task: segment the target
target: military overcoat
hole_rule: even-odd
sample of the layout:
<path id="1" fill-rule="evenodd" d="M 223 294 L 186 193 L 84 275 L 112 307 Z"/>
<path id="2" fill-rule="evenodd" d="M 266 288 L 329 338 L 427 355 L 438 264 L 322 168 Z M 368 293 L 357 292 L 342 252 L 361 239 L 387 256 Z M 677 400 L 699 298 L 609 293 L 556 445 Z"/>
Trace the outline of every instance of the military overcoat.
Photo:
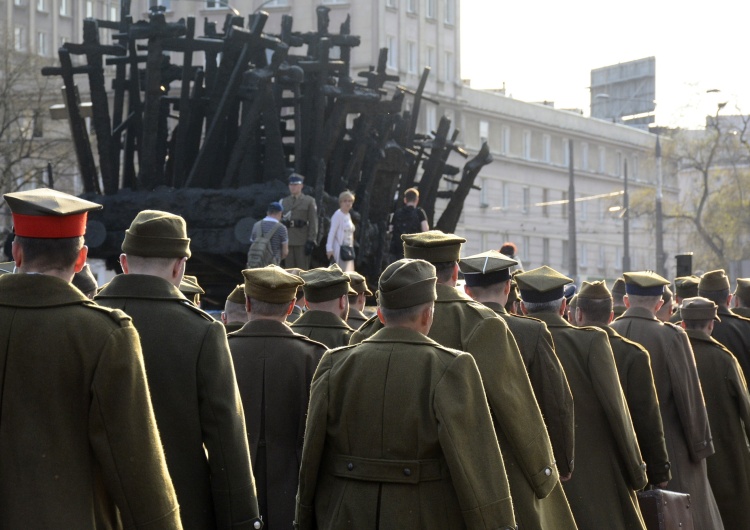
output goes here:
<path id="1" fill-rule="evenodd" d="M 628 406 L 642 456 L 647 466 L 647 476 L 650 484 L 660 484 L 671 479 L 670 467 L 659 403 L 653 378 L 649 354 L 641 345 L 623 337 L 610 327 L 606 326 L 602 328 L 607 333 L 614 356 L 622 389 Z"/>
<path id="2" fill-rule="evenodd" d="M 351 336 L 354 331 L 344 320 L 330 312 L 317 310 L 308 310 L 299 317 L 291 326 L 294 332 L 304 335 L 313 340 L 322 343 L 328 348 L 336 348 L 348 344 Z"/>
<path id="3" fill-rule="evenodd" d="M 731 312 L 742 317 L 750 319 L 750 307 L 737 307 L 731 309 Z"/>
<path id="4" fill-rule="evenodd" d="M 150 401 L 138 336 L 128 316 L 121 312 L 99 307 L 64 280 L 41 274 L 7 274 L 0 277 L 0 529 L 43 528 L 90 529 L 101 528 L 181 529 L 176 497 L 167 469 Z M 119 508 L 120 524 L 114 505 Z"/>
<path id="5" fill-rule="evenodd" d="M 295 502 L 311 379 L 326 347 L 292 331 L 286 324 L 266 319 L 251 321 L 228 337 L 244 411 L 260 510 L 267 530 L 290 529 L 294 518 Z"/>
<path id="6" fill-rule="evenodd" d="M 156 276 L 136 274 L 122 274 L 115 277 L 97 296 L 97 302 L 107 306 L 121 309 L 131 316 L 140 336 L 155 415 L 164 446 L 168 467 L 175 486 L 185 528 L 204 529 L 252 528 L 251 520 L 259 515 L 249 455 L 244 416 L 224 327 L 188 301 L 175 286 Z"/>
<path id="7" fill-rule="evenodd" d="M 618 378 L 614 357 L 606 335 L 601 329 L 591 327 L 575 328 L 558 314 L 545 312 L 533 314 L 546 323 L 553 337 L 556 352 L 564 368 L 574 397 L 576 426 L 575 441 L 576 463 L 572 478 L 563 484 L 579 530 L 602 530 L 645 529 L 635 492 L 646 485 L 646 472 L 625 399 Z"/>
<path id="8" fill-rule="evenodd" d="M 718 307 L 717 314 L 721 320 L 720 322 L 715 322 L 713 331 L 711 336 L 733 353 L 740 365 L 743 371 L 743 375 L 746 381 L 750 378 L 750 320 L 731 311 L 726 307 Z"/>
<path id="9" fill-rule="evenodd" d="M 716 453 L 706 459 L 708 476 L 726 530 L 750 528 L 750 452 L 747 441 L 750 437 L 750 398 L 745 380 L 735 357 L 719 343 L 706 334 L 698 331 L 687 330 L 694 353 L 701 384 L 704 394 Z"/>
<path id="10" fill-rule="evenodd" d="M 390 327 L 382 330 L 360 345 L 327 351 L 318 368 L 312 386 L 297 505 L 297 527 L 304 530 L 365 529 L 381 530 L 392 529 L 428 530 L 443 529 L 508 529 L 516 527 L 503 464 L 476 364 L 470 355 L 442 347 L 416 331 Z"/>
<path id="11" fill-rule="evenodd" d="M 639 307 L 630 307 L 623 315 L 611 324 L 612 328 L 623 336 L 642 345 L 649 353 L 663 424 L 672 477 L 668 485 L 668 489 L 691 494 L 691 506 L 696 528 L 723 530 L 717 506 L 707 478 L 705 458 L 714 453 L 709 423 L 695 363 L 695 359 L 686 334 L 682 329 L 670 323 L 662 323 L 647 309 Z"/>
<path id="12" fill-rule="evenodd" d="M 368 317 L 363 313 L 357 309 L 351 308 L 350 309 L 346 322 L 354 330 L 356 330 L 363 324 L 368 320 Z"/>

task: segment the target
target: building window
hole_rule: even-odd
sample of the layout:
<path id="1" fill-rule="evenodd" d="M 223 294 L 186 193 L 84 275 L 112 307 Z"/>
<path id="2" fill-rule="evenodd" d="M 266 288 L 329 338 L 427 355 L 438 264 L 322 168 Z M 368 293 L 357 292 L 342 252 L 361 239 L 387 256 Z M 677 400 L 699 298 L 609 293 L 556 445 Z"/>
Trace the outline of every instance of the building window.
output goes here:
<path id="1" fill-rule="evenodd" d="M 407 69 L 408 73 L 415 74 L 417 73 L 417 44 L 412 41 L 407 41 Z"/>
<path id="2" fill-rule="evenodd" d="M 454 73 L 454 56 L 452 52 L 446 51 L 444 54 L 444 81 L 449 83 L 453 81 Z"/>
<path id="3" fill-rule="evenodd" d="M 487 184 L 487 178 L 481 178 L 480 183 L 479 204 L 480 208 L 487 208 L 489 205 L 488 201 Z"/>
<path id="4" fill-rule="evenodd" d="M 437 0 L 426 0 L 426 18 L 431 19 L 435 19 L 436 17 L 436 5 L 435 5 Z"/>
<path id="5" fill-rule="evenodd" d="M 419 0 L 407 0 L 406 4 L 407 6 L 407 12 L 410 13 L 417 13 L 417 1 Z"/>
<path id="6" fill-rule="evenodd" d="M 561 255 L 562 257 L 561 262 L 561 266 L 564 268 L 568 267 L 569 263 L 569 243 L 567 240 L 563 240 L 562 243 L 562 250 Z"/>
<path id="7" fill-rule="evenodd" d="M 426 124 L 426 133 L 430 134 L 437 129 L 437 108 L 433 105 L 428 105 L 425 110 Z"/>
<path id="8" fill-rule="evenodd" d="M 567 219 L 568 215 L 568 210 L 569 206 L 568 201 L 568 192 L 563 190 L 562 195 L 561 203 L 562 211 L 562 217 L 566 219 Z"/>
<path id="9" fill-rule="evenodd" d="M 568 139 L 563 139 L 562 141 L 563 159 L 563 164 L 565 167 L 569 167 L 570 163 L 570 146 L 569 148 L 570 140 Z"/>
<path id="10" fill-rule="evenodd" d="M 387 67 L 398 71 L 398 55 L 397 42 L 395 37 L 391 36 L 386 36 L 386 47 L 389 49 L 388 54 Z"/>
<path id="11" fill-rule="evenodd" d="M 523 189 L 523 196 L 522 213 L 527 214 L 529 213 L 531 204 L 530 191 L 530 187 L 526 186 Z"/>
<path id="12" fill-rule="evenodd" d="M 47 8 L 46 4 L 46 0 L 37 0 L 36 5 L 36 10 L 42 12 L 46 12 Z"/>
<path id="13" fill-rule="evenodd" d="M 455 0 L 445 0 L 445 16 L 444 20 L 446 24 L 455 24 L 456 13 L 455 10 Z"/>
<path id="14" fill-rule="evenodd" d="M 527 130 L 523 132 L 523 158 L 527 160 L 531 160 L 531 151 L 532 135 L 531 131 Z"/>
<path id="15" fill-rule="evenodd" d="M 509 207 L 510 203 L 510 188 L 509 183 L 503 181 L 502 186 L 502 207 L 503 211 L 507 211 Z"/>
<path id="16" fill-rule="evenodd" d="M 606 151 L 604 147 L 600 146 L 598 149 L 599 157 L 598 172 L 602 174 L 606 174 Z"/>
<path id="17" fill-rule="evenodd" d="M 599 246 L 598 267 L 600 269 L 604 269 L 606 266 L 606 248 L 603 246 Z"/>
<path id="18" fill-rule="evenodd" d="M 580 206 L 580 220 L 584 221 L 588 219 L 588 205 L 589 201 L 585 197 L 581 197 Z"/>
<path id="19" fill-rule="evenodd" d="M 547 134 L 543 134 L 543 158 L 544 162 L 549 163 L 551 160 L 551 137 Z"/>
<path id="20" fill-rule="evenodd" d="M 86 18 L 93 18 L 94 16 L 94 9 L 93 0 L 86 0 L 85 10 L 86 16 Z"/>
<path id="21" fill-rule="evenodd" d="M 550 263 L 550 242 L 549 238 L 543 238 L 542 259 L 542 265 L 546 265 Z"/>
<path id="22" fill-rule="evenodd" d="M 507 155 L 510 151 L 511 137 L 511 128 L 507 125 L 502 126 L 501 151 L 502 153 Z"/>
<path id="23" fill-rule="evenodd" d="M 581 143 L 581 169 L 588 172 L 589 160 L 589 147 L 587 143 Z"/>
<path id="24" fill-rule="evenodd" d="M 639 176 L 639 157 L 636 155 L 634 155 L 632 161 L 632 168 L 631 173 L 634 178 Z"/>
<path id="25" fill-rule="evenodd" d="M 38 32 L 37 37 L 37 54 L 41 56 L 45 56 L 49 55 L 47 34 L 43 32 Z"/>
<path id="26" fill-rule="evenodd" d="M 523 236 L 522 241 L 521 254 L 521 258 L 523 261 L 526 268 L 530 268 L 530 236 Z"/>
<path id="27" fill-rule="evenodd" d="M 479 120 L 479 129 L 480 145 L 488 141 L 489 137 L 489 128 L 490 126 L 488 121 L 484 120 Z"/>
<path id="28" fill-rule="evenodd" d="M 436 65 L 435 63 L 436 55 L 436 49 L 432 46 L 426 46 L 426 66 L 430 68 L 430 69 L 434 69 Z"/>
<path id="29" fill-rule="evenodd" d="M 542 192 L 542 214 L 545 218 L 549 216 L 549 210 L 548 206 L 549 198 L 549 189 L 545 188 L 544 188 Z M 548 263 L 548 259 L 547 261 L 546 259 L 544 263 Z"/>
<path id="30" fill-rule="evenodd" d="M 13 2 L 15 6 L 24 6 L 24 0 L 14 0 Z"/>
<path id="31" fill-rule="evenodd" d="M 396 0 L 386 0 L 386 7 L 391 8 L 396 8 L 397 6 Z"/>
<path id="32" fill-rule="evenodd" d="M 69 12 L 68 0 L 59 0 L 59 14 L 63 16 L 68 16 Z"/>
<path id="33" fill-rule="evenodd" d="M 16 51 L 21 52 L 25 52 L 27 48 L 26 32 L 26 28 L 22 27 L 14 27 L 14 47 Z"/>
<path id="34" fill-rule="evenodd" d="M 111 4 L 109 12 L 110 21 L 118 21 L 119 19 L 117 6 Z"/>
<path id="35" fill-rule="evenodd" d="M 579 264 L 583 267 L 587 267 L 588 265 L 588 251 L 587 244 L 585 243 L 581 243 L 580 248 Z"/>

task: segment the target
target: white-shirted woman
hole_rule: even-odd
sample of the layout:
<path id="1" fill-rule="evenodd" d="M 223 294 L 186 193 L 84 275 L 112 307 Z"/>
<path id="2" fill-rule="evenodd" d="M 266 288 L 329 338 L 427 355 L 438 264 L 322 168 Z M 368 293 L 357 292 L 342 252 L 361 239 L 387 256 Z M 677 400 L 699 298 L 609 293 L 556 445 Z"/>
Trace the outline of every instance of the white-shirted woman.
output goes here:
<path id="1" fill-rule="evenodd" d="M 354 194 L 346 189 L 339 196 L 339 204 L 340 208 L 334 213 L 331 219 L 331 226 L 329 231 L 326 245 L 327 257 L 331 260 L 335 261 L 343 271 L 354 271 L 354 259 L 343 260 L 341 254 L 341 246 L 347 246 L 353 250 L 354 246 L 354 233 L 355 227 L 350 214 L 355 198 Z"/>

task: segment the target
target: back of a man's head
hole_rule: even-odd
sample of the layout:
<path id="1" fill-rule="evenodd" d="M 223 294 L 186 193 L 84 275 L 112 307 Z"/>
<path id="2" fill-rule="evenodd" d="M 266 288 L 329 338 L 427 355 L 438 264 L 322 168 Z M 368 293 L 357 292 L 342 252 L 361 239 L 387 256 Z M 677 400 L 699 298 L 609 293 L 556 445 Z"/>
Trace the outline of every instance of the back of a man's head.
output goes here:
<path id="1" fill-rule="evenodd" d="M 419 197 L 419 191 L 415 188 L 410 188 L 405 191 L 404 195 L 404 199 L 405 203 L 412 204 L 418 203 Z"/>
<path id="2" fill-rule="evenodd" d="M 555 300 L 542 302 L 534 302 L 522 301 L 522 306 L 528 314 L 549 313 L 559 313 L 565 298 L 563 297 Z"/>
<path id="3" fill-rule="evenodd" d="M 436 281 L 435 266 L 421 259 L 401 259 L 386 267 L 379 280 L 378 314 L 386 327 L 406 327 L 426 334 L 432 322 L 430 313 L 427 323 L 427 310 L 432 308 L 437 297 L 435 289 Z"/>
<path id="4" fill-rule="evenodd" d="M 56 239 L 34 238 L 16 236 L 14 242 L 22 248 L 24 260 L 23 271 L 43 272 L 51 270 L 66 270 L 74 265 L 84 244 L 84 237 L 77 237 Z"/>
<path id="5" fill-rule="evenodd" d="M 698 288 L 698 295 L 715 303 L 720 308 L 726 308 L 729 302 L 730 288 L 730 282 L 723 269 L 706 272 L 701 276 Z"/>

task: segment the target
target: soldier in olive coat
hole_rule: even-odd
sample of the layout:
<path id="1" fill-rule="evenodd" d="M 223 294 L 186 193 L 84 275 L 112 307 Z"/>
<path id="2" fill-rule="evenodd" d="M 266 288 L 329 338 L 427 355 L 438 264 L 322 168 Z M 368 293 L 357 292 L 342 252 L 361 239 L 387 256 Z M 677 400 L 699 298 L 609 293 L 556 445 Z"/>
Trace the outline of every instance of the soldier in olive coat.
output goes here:
<path id="1" fill-rule="evenodd" d="M 460 267 L 466 281 L 465 290 L 470 297 L 496 312 L 507 324 L 517 342 L 535 394 L 546 424 L 559 468 L 564 475 L 561 480 L 570 479 L 571 471 L 567 464 L 574 461 L 574 421 L 573 398 L 560 362 L 554 351 L 552 338 L 545 324 L 538 319 L 508 314 L 504 307 L 510 290 L 510 268 L 517 262 L 495 250 L 460 259 Z M 557 486 L 550 495 L 543 499 L 537 498 L 524 476 L 513 454 L 505 451 L 504 456 L 517 521 L 521 529 L 575 528 L 575 522 L 561 485 Z"/>
<path id="2" fill-rule="evenodd" d="M 576 425 L 575 441 L 576 465 L 572 478 L 563 484 L 579 530 L 622 530 L 629 529 L 646 530 L 637 501 L 636 491 L 646 486 L 646 466 L 643 461 L 623 393 L 619 383 L 614 357 L 605 333 L 599 329 L 574 327 L 562 317 L 565 310 L 564 285 L 573 281 L 550 268 L 546 266 L 516 275 L 521 295 L 523 312 L 540 319 L 546 323 L 553 337 L 556 352 L 564 368 L 574 398 Z"/>
<path id="3" fill-rule="evenodd" d="M 398 260 L 385 269 L 379 281 L 379 314 L 386 326 L 361 344 L 327 351 L 318 367 L 312 386 L 297 505 L 296 527 L 303 530 L 343 528 L 360 529 L 486 529 L 509 530 L 515 527 L 510 494 L 480 375 L 471 355 L 443 347 L 423 335 L 431 328 L 435 297 L 435 268 L 423 260 Z"/>
<path id="4" fill-rule="evenodd" d="M 713 328 L 712 337 L 734 354 L 743 370 L 743 375 L 747 381 L 750 377 L 750 320 L 730 311 L 729 306 L 731 302 L 730 284 L 724 270 L 707 271 L 701 278 L 698 289 L 698 295 L 714 302 L 718 307 L 717 313 L 721 321 L 716 323 Z"/>
<path id="5" fill-rule="evenodd" d="M 356 294 L 350 285 L 350 278 L 341 270 L 337 264 L 333 264 L 327 268 L 320 268 L 302 272 L 301 276 L 305 283 L 303 287 L 308 310 L 303 314 L 291 325 L 294 332 L 304 335 L 323 344 L 329 348 L 335 348 L 348 344 L 350 337 L 354 330 L 345 322 L 349 309 L 348 296 Z"/>
<path id="6" fill-rule="evenodd" d="M 546 498 L 559 484 L 559 474 L 548 433 L 516 342 L 504 321 L 492 310 L 474 301 L 455 287 L 458 276 L 458 262 L 463 238 L 437 230 L 402 236 L 406 258 L 424 259 L 436 266 L 438 278 L 434 321 L 428 336 L 439 344 L 472 353 L 482 376 L 489 405 L 495 419 L 495 426 L 501 450 L 514 455 L 520 469 L 537 498 Z M 360 342 L 383 326 L 375 316 L 352 335 L 351 344 Z M 574 463 L 559 462 L 564 473 L 568 473 Z"/>
<path id="7" fill-rule="evenodd" d="M 18 273 L 0 276 L 0 528 L 62 528 L 71 529 L 126 528 L 181 529 L 177 500 L 166 464 L 151 405 L 138 336 L 129 318 L 123 312 L 99 307 L 70 284 L 75 272 L 81 269 L 88 253 L 83 241 L 88 211 L 102 206 L 54 190 L 41 189 L 4 195 L 13 215 L 15 238 L 11 246 Z"/>
<path id="8" fill-rule="evenodd" d="M 736 359 L 727 349 L 710 336 L 715 321 L 719 319 L 716 312 L 717 306 L 709 300 L 698 297 L 684 300 L 680 309 L 683 327 L 686 331 L 695 355 L 697 368 L 704 394 L 716 452 L 706 460 L 708 476 L 725 528 L 730 529 L 750 528 L 750 453 L 747 441 L 750 437 L 750 399 L 746 382 Z"/>
<path id="9" fill-rule="evenodd" d="M 621 385 L 624 393 L 643 458 L 647 465 L 647 474 L 649 483 L 664 488 L 671 477 L 670 466 L 659 405 L 648 353 L 641 345 L 623 337 L 610 327 L 613 315 L 613 302 L 611 294 L 603 280 L 595 282 L 583 282 L 578 298 L 578 305 L 576 321 L 578 326 L 594 326 L 602 329 L 607 333 L 614 356 Z"/>
<path id="10" fill-rule="evenodd" d="M 178 289 L 190 251 L 185 222 L 182 217 L 165 212 L 146 210 L 138 214 L 126 232 L 120 262 L 125 273 L 117 276 L 97 295 L 96 300 L 103 305 L 122 309 L 131 316 L 140 336 L 155 415 L 164 446 L 167 462 L 181 508 L 184 527 L 198 529 L 261 528 L 251 467 L 243 411 L 224 327 L 186 299 Z"/>
<path id="11" fill-rule="evenodd" d="M 625 303 L 628 308 L 624 314 L 612 323 L 612 327 L 623 336 L 640 344 L 649 352 L 653 376 L 659 402 L 672 477 L 668 485 L 669 489 L 691 494 L 691 507 L 696 528 L 718 530 L 724 529 L 706 473 L 706 458 L 714 453 L 708 419 L 695 364 L 695 359 L 686 334 L 681 328 L 670 323 L 662 323 L 653 315 L 662 302 L 662 287 L 670 282 L 653 272 L 633 272 L 624 274 L 627 292 Z"/>
<path id="12" fill-rule="evenodd" d="M 733 303 L 733 306 L 731 310 L 733 313 L 746 318 L 750 318 L 750 278 L 738 278 L 737 280 L 736 289 L 732 299 Z"/>
<path id="13" fill-rule="evenodd" d="M 318 227 L 317 206 L 314 198 L 302 193 L 304 179 L 301 175 L 293 174 L 288 179 L 290 195 L 282 199 L 281 203 L 283 208 L 282 222 L 287 226 L 289 238 L 288 244 L 289 252 L 284 261 L 286 268 L 299 268 L 306 271 L 310 266 L 311 254 L 317 241 Z"/>
<path id="14" fill-rule="evenodd" d="M 239 330 L 248 320 L 245 303 L 245 297 L 244 284 L 238 284 L 229 295 L 225 303 L 225 308 L 221 315 L 221 320 L 226 330 L 227 334 Z"/>
<path id="15" fill-rule="evenodd" d="M 700 280 L 699 276 L 692 275 L 690 276 L 678 277 L 674 279 L 675 293 L 675 298 L 674 298 L 676 306 L 679 307 L 684 299 L 698 296 L 698 287 Z M 674 312 L 669 320 L 672 323 L 679 324 L 680 320 L 680 315 L 679 310 Z"/>
<path id="16" fill-rule="evenodd" d="M 356 272 L 353 271 L 344 273 L 350 277 L 352 289 L 358 294 L 349 296 L 349 312 L 346 322 L 354 330 L 358 329 L 369 318 L 363 313 L 366 303 L 366 298 L 373 296 L 367 285 L 365 277 Z"/>
<path id="17" fill-rule="evenodd" d="M 259 508 L 264 520 L 264 528 L 270 530 L 291 528 L 295 513 L 295 496 L 297 489 L 310 385 L 313 375 L 326 347 L 292 331 L 284 321 L 294 304 L 296 291 L 303 283 L 302 278 L 287 273 L 276 265 L 263 268 L 244 270 L 246 303 L 249 320 L 240 330 L 230 334 L 228 340 L 234 363 L 247 424 L 247 432 L 258 495 Z"/>

